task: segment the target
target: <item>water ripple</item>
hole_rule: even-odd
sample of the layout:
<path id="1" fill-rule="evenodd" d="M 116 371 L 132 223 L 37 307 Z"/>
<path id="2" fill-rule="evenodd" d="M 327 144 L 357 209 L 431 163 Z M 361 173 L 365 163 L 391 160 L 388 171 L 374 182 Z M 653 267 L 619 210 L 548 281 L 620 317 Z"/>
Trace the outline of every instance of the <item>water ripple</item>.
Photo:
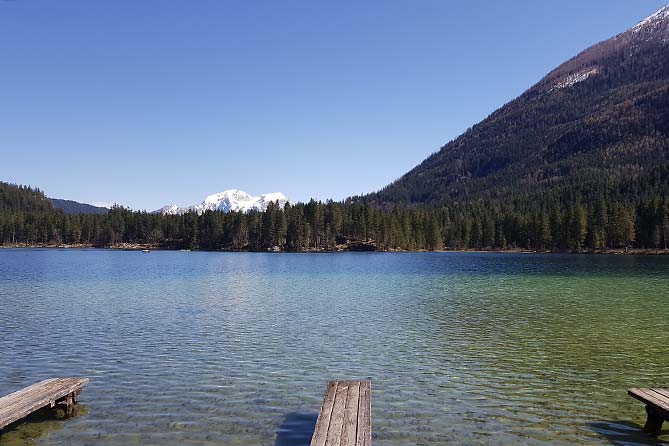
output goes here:
<path id="1" fill-rule="evenodd" d="M 669 340 L 665 329 L 669 306 L 669 258 L 447 254 L 390 254 L 292 255 L 156 252 L 149 255 L 115 251 L 0 250 L 0 395 L 55 375 L 89 376 L 92 381 L 81 396 L 81 414 L 69 420 L 35 419 L 5 434 L 2 445 L 308 445 L 327 379 L 373 378 L 373 432 L 375 445 L 547 445 L 586 444 L 646 445 L 666 442 L 666 435 L 653 440 L 638 431 L 644 417 L 643 406 L 625 395 L 627 387 L 669 385 Z"/>

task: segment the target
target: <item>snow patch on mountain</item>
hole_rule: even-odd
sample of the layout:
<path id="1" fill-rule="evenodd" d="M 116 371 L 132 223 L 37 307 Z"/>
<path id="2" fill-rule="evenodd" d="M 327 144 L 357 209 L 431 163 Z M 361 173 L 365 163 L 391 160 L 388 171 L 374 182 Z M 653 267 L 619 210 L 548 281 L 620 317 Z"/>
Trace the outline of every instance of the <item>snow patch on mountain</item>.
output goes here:
<path id="1" fill-rule="evenodd" d="M 643 20 L 626 32 L 616 36 L 615 40 L 630 43 L 630 54 L 635 54 L 642 45 L 654 43 L 664 45 L 669 44 L 669 5 L 666 5 L 655 13 Z"/>
<path id="2" fill-rule="evenodd" d="M 570 87 L 579 82 L 584 81 L 590 77 L 599 73 L 599 69 L 596 67 L 588 69 L 579 72 L 570 74 L 563 79 L 554 84 L 550 91 Z"/>
<path id="3" fill-rule="evenodd" d="M 97 201 L 91 203 L 92 206 L 105 208 L 110 209 L 112 208 L 114 204 L 113 203 Z"/>
<path id="4" fill-rule="evenodd" d="M 170 204 L 172 205 L 167 205 L 153 212 L 165 215 L 175 215 L 179 213 L 179 207 L 175 204 Z"/>
<path id="5" fill-rule="evenodd" d="M 153 212 L 165 215 L 179 215 L 191 212 L 202 214 L 208 210 L 215 211 L 229 212 L 234 211 L 248 212 L 253 211 L 265 211 L 270 203 L 277 203 L 282 208 L 288 203 L 288 199 L 284 194 L 279 192 L 264 194 L 257 196 L 253 196 L 236 188 L 207 196 L 203 202 L 186 207 L 179 207 L 173 204 L 163 207 Z"/>
<path id="6" fill-rule="evenodd" d="M 669 4 L 663 7 L 655 13 L 640 22 L 631 29 L 632 32 L 638 32 L 644 29 L 644 28 L 653 27 L 664 20 L 669 19 Z"/>

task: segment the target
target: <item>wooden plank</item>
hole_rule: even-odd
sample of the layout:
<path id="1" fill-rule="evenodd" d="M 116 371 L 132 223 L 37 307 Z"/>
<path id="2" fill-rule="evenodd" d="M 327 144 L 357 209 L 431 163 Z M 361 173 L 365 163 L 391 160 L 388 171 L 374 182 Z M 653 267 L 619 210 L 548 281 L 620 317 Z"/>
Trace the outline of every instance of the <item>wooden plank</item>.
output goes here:
<path id="1" fill-rule="evenodd" d="M 648 393 L 652 395 L 656 398 L 669 406 L 669 398 L 668 398 L 660 392 L 659 393 L 656 389 L 650 388 L 651 389 L 647 389 Z"/>
<path id="2" fill-rule="evenodd" d="M 371 446 L 371 381 L 365 380 L 360 382 L 360 390 L 358 416 L 358 424 L 356 446 Z"/>
<path id="3" fill-rule="evenodd" d="M 55 378 L 42 381 L 15 392 L 4 397 L 0 398 L 0 429 L 9 425 L 44 407 L 51 406 L 56 402 L 73 394 L 79 393 L 82 389 L 89 381 L 87 378 Z"/>
<path id="4" fill-rule="evenodd" d="M 342 431 L 340 442 L 340 446 L 355 446 L 358 424 L 358 410 L 360 383 L 359 381 L 350 381 L 344 412 Z"/>
<path id="5" fill-rule="evenodd" d="M 57 378 L 52 378 L 31 385 L 25 388 L 7 395 L 1 398 L 0 399 L 0 403 L 2 403 L 2 408 L 16 401 L 18 401 L 25 397 L 27 394 L 31 394 L 34 390 L 40 388 L 44 388 L 50 383 L 54 382 L 58 380 Z"/>
<path id="6" fill-rule="evenodd" d="M 660 395 L 669 402 L 669 389 L 657 388 L 651 388 L 650 390 Z"/>
<path id="7" fill-rule="evenodd" d="M 311 446 L 325 446 L 328 431 L 335 398 L 335 394 L 337 386 L 337 381 L 329 381 L 324 397 L 320 412 L 319 413 L 315 429 L 311 442 Z"/>
<path id="8" fill-rule="evenodd" d="M 665 410 L 669 410 L 669 402 L 659 395 L 651 390 L 647 388 L 637 388 L 635 389 L 630 389 L 629 394 L 635 398 L 643 402 L 656 406 L 661 409 Z"/>
<path id="9" fill-rule="evenodd" d="M 72 388 L 75 392 L 83 386 L 78 378 L 73 379 L 67 378 L 65 379 L 54 379 L 42 381 L 39 386 L 34 385 L 9 395 L 0 399 L 0 410 L 3 412 L 10 412 L 15 410 L 15 406 L 29 406 L 33 404 L 38 404 L 42 399 L 52 396 L 54 401 L 70 392 L 66 391 Z"/>
<path id="10" fill-rule="evenodd" d="M 46 380 L 41 383 L 41 385 L 20 390 L 3 398 L 0 402 L 2 401 L 1 410 L 8 413 L 14 411 L 16 406 L 21 407 L 39 403 L 44 397 L 44 395 L 49 395 L 60 390 L 60 379 L 54 379 L 52 380 Z"/>
<path id="11" fill-rule="evenodd" d="M 335 399 L 329 427 L 326 439 L 326 446 L 339 446 L 340 442 L 344 420 L 344 413 L 346 405 L 346 401 L 349 388 L 349 381 L 338 381 L 335 395 Z"/>
<path id="12" fill-rule="evenodd" d="M 669 402 L 659 399 L 657 394 L 652 392 L 650 389 L 640 388 L 633 388 L 628 391 L 629 395 L 649 405 L 651 405 L 664 412 L 669 414 Z"/>
<path id="13" fill-rule="evenodd" d="M 310 446 L 371 446 L 371 381 L 331 381 L 327 387 Z"/>
<path id="14" fill-rule="evenodd" d="M 40 405 L 43 400 L 51 403 L 70 394 L 78 393 L 86 382 L 76 379 L 59 379 L 46 381 L 40 386 L 31 387 L 12 394 L 4 398 L 0 399 L 0 411 L 3 413 L 12 413 L 27 407 L 35 405 Z"/>
<path id="15" fill-rule="evenodd" d="M 78 379 L 53 379 L 44 381 L 28 388 L 19 391 L 0 399 L 0 422 L 3 427 L 43 407 L 52 405 L 59 399 L 63 398 L 69 394 L 78 392 L 85 383 Z"/>

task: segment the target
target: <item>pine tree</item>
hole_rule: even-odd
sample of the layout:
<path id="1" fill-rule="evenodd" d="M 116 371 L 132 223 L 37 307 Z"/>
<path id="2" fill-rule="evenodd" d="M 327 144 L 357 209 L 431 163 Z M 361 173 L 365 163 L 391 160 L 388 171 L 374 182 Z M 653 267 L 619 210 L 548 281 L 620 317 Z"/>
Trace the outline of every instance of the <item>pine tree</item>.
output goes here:
<path id="1" fill-rule="evenodd" d="M 592 224 L 593 232 L 592 238 L 593 242 L 593 248 L 597 249 L 606 247 L 606 229 L 608 225 L 607 206 L 603 199 L 600 198 L 594 208 L 593 215 L 593 220 Z"/>
<path id="2" fill-rule="evenodd" d="M 665 251 L 669 243 L 669 204 L 665 203 L 662 208 L 662 224 L 661 222 L 662 228 L 662 237 Z"/>
<path id="3" fill-rule="evenodd" d="M 545 250 L 550 248 L 552 241 L 550 224 L 549 219 L 543 211 L 540 216 L 540 231 L 539 236 L 540 248 Z"/>
<path id="4" fill-rule="evenodd" d="M 585 240 L 587 227 L 587 220 L 585 210 L 580 206 L 576 206 L 572 208 L 570 222 L 570 248 L 580 250 L 582 247 Z"/>
<path id="5" fill-rule="evenodd" d="M 428 249 L 433 250 L 443 250 L 443 241 L 441 235 L 441 228 L 436 217 L 437 216 L 432 215 L 429 221 L 428 226 L 428 234 L 427 241 Z"/>
<path id="6" fill-rule="evenodd" d="M 627 247 L 634 239 L 634 222 L 635 218 L 634 213 L 621 204 L 617 204 L 613 206 L 609 219 L 609 227 L 608 229 L 610 246 L 615 248 L 618 247 Z"/>

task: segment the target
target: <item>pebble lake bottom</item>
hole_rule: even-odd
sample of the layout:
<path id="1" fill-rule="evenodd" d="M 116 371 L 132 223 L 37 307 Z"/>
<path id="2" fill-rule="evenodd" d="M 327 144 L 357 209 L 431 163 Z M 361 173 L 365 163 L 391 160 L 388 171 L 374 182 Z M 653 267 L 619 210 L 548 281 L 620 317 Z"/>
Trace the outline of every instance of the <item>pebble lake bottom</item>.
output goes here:
<path id="1" fill-rule="evenodd" d="M 0 249 L 0 396 L 54 375 L 90 377 L 74 417 L 66 420 L 41 415 L 2 434 L 1 445 L 308 445 L 328 379 L 372 379 L 372 443 L 378 446 L 421 445 L 654 445 L 669 441 L 669 429 L 655 440 L 638 431 L 645 420 L 644 406 L 626 395 L 627 387 L 669 386 L 669 256 L 619 256 L 434 253 L 269 254 L 158 251 L 149 253 L 107 250 Z"/>

